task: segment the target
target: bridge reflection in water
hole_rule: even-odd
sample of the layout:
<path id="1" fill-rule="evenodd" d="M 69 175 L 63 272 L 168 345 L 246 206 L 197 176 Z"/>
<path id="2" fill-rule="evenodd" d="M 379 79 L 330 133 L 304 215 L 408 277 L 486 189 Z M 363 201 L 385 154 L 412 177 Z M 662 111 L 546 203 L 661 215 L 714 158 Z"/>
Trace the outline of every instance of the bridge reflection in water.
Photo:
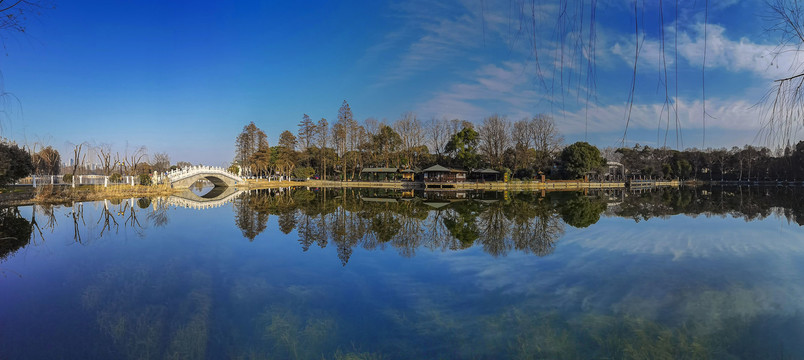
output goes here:
<path id="1" fill-rule="evenodd" d="M 241 194 L 245 192 L 232 187 L 226 187 L 216 186 L 204 195 L 198 195 L 189 189 L 184 189 L 182 192 L 171 195 L 167 200 L 168 205 L 186 208 L 199 209 L 208 209 L 222 206 L 232 202 Z"/>

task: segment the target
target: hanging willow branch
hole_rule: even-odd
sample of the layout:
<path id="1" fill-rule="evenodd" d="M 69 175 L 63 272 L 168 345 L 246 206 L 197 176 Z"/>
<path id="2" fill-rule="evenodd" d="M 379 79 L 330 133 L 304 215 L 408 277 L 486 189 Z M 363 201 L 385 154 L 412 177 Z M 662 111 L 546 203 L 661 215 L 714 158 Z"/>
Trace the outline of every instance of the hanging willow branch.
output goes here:
<path id="1" fill-rule="evenodd" d="M 795 138 L 796 132 L 804 123 L 804 93 L 802 89 L 804 82 L 804 73 L 801 62 L 796 58 L 787 70 L 791 75 L 774 80 L 770 88 L 760 102 L 764 117 L 761 132 L 756 136 L 768 144 L 788 145 Z M 804 10 L 797 0 L 774 0 L 767 3 L 769 10 L 766 20 L 770 26 L 765 31 L 779 35 L 779 45 L 774 49 L 772 63 L 778 64 L 782 55 L 796 54 L 801 51 L 804 44 Z"/>

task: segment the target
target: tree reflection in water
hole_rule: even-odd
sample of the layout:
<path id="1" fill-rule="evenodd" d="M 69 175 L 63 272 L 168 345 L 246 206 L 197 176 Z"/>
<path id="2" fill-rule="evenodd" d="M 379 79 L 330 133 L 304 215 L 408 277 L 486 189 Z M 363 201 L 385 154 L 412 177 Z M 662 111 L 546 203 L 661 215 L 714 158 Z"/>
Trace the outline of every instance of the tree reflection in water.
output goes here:
<path id="1" fill-rule="evenodd" d="M 741 217 L 747 221 L 778 215 L 804 225 L 804 204 L 797 202 L 803 190 L 796 188 L 755 188 L 662 188 L 633 193 L 618 191 L 584 193 L 578 192 L 564 192 L 540 194 L 529 192 L 504 193 L 500 192 L 419 192 L 414 194 L 382 189 L 265 189 L 243 194 L 235 203 L 235 222 L 246 238 L 253 240 L 266 229 L 270 215 L 275 215 L 280 230 L 286 234 L 296 229 L 302 249 L 306 252 L 313 244 L 324 247 L 333 242 L 341 261 L 345 266 L 356 246 L 367 250 L 393 248 L 404 256 L 414 256 L 418 248 L 443 251 L 465 249 L 476 245 L 492 256 L 505 256 L 513 250 L 545 257 L 553 252 L 567 225 L 577 228 L 586 228 L 598 222 L 603 215 L 632 218 L 636 221 L 676 214 Z"/>
<path id="2" fill-rule="evenodd" d="M 29 243 L 34 228 L 33 224 L 22 216 L 17 208 L 13 207 L 0 208 L 0 263 L 6 259 Z"/>
<path id="3" fill-rule="evenodd" d="M 736 217 L 749 221 L 777 215 L 804 226 L 804 203 L 798 201 L 804 194 L 804 189 L 786 187 L 714 188 L 663 188 L 634 193 L 618 191 L 593 193 L 563 192 L 542 194 L 530 192 L 505 193 L 488 191 L 435 193 L 429 192 L 406 193 L 381 189 L 265 189 L 242 194 L 234 203 L 235 224 L 251 242 L 267 229 L 270 216 L 275 215 L 279 230 L 286 234 L 296 230 L 301 248 L 306 251 L 312 246 L 324 247 L 333 244 L 343 265 L 347 264 L 354 248 L 359 247 L 369 250 L 393 248 L 406 257 L 414 256 L 420 247 L 432 251 L 462 250 L 476 245 L 492 256 L 504 256 L 513 251 L 545 256 L 553 252 L 567 225 L 578 228 L 589 227 L 598 222 L 601 216 L 617 216 L 641 221 L 674 215 Z M 165 199 L 137 198 L 99 201 L 98 206 L 102 206 L 94 227 L 84 218 L 84 203 L 72 204 L 68 213 L 74 229 L 74 240 L 80 243 L 116 232 L 122 227 L 132 229 L 140 235 L 147 226 L 162 227 L 168 224 L 171 209 Z M 5 257 L 39 237 L 42 242 L 57 225 L 53 205 L 34 205 L 30 220 L 26 220 L 15 207 L 0 209 L 2 217 L 0 257 Z M 137 213 L 146 211 L 147 223 L 141 223 Z"/>
<path id="4" fill-rule="evenodd" d="M 250 241 L 265 230 L 270 215 L 277 215 L 279 229 L 286 234 L 296 228 L 302 249 L 306 251 L 314 244 L 324 247 L 330 242 L 334 243 L 343 266 L 347 263 L 355 246 L 370 249 L 395 248 L 402 256 L 414 256 L 419 247 L 434 250 L 456 250 L 468 248 L 476 244 L 493 256 L 504 256 L 514 250 L 543 256 L 551 253 L 565 228 L 558 215 L 561 206 L 568 201 L 577 199 L 573 209 L 590 213 L 596 211 L 595 220 L 605 208 L 605 202 L 596 197 L 591 199 L 579 193 L 548 195 L 544 198 L 532 193 L 519 193 L 508 196 L 501 193 L 473 193 L 467 198 L 456 197 L 457 193 L 449 194 L 422 194 L 418 197 L 403 198 L 401 193 L 385 190 L 352 189 L 320 190 L 261 190 L 243 194 L 235 203 L 235 222 Z"/>
<path id="5" fill-rule="evenodd" d="M 72 220 L 73 238 L 76 243 L 86 244 L 87 240 L 98 239 L 110 234 L 117 234 L 121 226 L 133 230 L 140 236 L 144 236 L 143 230 L 150 224 L 156 227 L 163 227 L 167 225 L 169 220 L 169 208 L 164 198 L 151 199 L 146 198 L 104 200 L 95 203 L 95 207 L 100 207 L 97 220 L 94 224 L 85 218 L 85 205 L 90 203 L 75 202 L 61 206 L 69 207 L 68 219 Z M 58 226 L 56 210 L 60 205 L 44 204 L 30 206 L 31 210 L 30 221 L 22 216 L 19 207 L 0 207 L 0 263 L 24 246 L 45 242 L 47 238 Z M 141 223 L 137 216 L 140 211 L 146 211 L 148 223 Z M 122 218 L 119 223 L 117 217 Z"/>

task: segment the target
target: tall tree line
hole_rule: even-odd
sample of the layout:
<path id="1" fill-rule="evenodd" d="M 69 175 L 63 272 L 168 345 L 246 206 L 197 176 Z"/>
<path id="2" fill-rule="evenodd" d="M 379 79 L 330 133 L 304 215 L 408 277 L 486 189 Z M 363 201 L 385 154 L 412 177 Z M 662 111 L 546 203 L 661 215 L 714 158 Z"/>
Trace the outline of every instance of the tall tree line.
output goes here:
<path id="1" fill-rule="evenodd" d="M 693 148 L 683 151 L 645 146 L 600 149 L 585 143 L 576 143 L 567 147 L 554 119 L 542 114 L 513 121 L 497 114 L 484 118 L 479 125 L 458 119 L 434 118 L 422 122 L 415 113 L 407 112 L 394 121 L 369 118 L 361 122 L 355 119 L 350 105 L 345 100 L 339 108 L 334 125 L 324 118 L 316 122 L 307 114 L 301 116 L 296 135 L 287 130 L 281 133 L 278 147 L 268 148 L 265 134 L 251 122 L 237 138 L 238 150 L 237 161 L 255 173 L 305 177 L 317 176 L 321 179 L 351 180 L 358 178 L 361 169 L 372 167 L 394 167 L 408 169 L 422 169 L 435 164 L 468 170 L 487 168 L 509 173 L 512 178 L 531 179 L 542 174 L 550 178 L 579 178 L 592 174 L 602 175 L 606 170 L 606 161 L 622 163 L 628 177 L 733 181 L 763 181 L 768 180 L 793 181 L 804 180 L 804 142 L 775 151 L 762 147 L 750 146 L 702 150 Z"/>

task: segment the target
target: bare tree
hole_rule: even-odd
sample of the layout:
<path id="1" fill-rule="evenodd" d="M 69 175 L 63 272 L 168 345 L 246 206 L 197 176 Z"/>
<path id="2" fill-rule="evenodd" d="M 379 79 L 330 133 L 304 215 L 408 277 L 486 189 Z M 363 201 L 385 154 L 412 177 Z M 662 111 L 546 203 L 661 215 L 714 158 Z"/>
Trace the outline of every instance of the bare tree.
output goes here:
<path id="1" fill-rule="evenodd" d="M 563 141 L 563 136 L 560 135 L 553 118 L 543 114 L 534 116 L 530 122 L 531 131 L 534 142 L 534 147 L 537 153 L 536 161 L 536 165 L 541 168 L 549 167 L 551 161 L 558 153 L 561 148 Z"/>
<path id="2" fill-rule="evenodd" d="M 352 118 L 346 122 L 348 139 L 348 156 L 352 163 L 351 170 L 352 168 L 352 179 L 356 171 L 360 164 L 361 157 L 359 153 L 359 149 L 362 142 L 361 138 L 363 138 L 365 134 L 365 129 L 356 121 Z"/>
<path id="3" fill-rule="evenodd" d="M 372 136 L 376 135 L 379 130 L 380 123 L 378 122 L 376 118 L 370 117 L 364 121 L 364 128 L 368 136 Z"/>
<path id="4" fill-rule="evenodd" d="M 452 119 L 448 121 L 445 121 L 446 129 L 446 135 L 448 140 L 451 136 L 459 132 L 465 128 L 469 128 L 474 129 L 474 125 L 470 122 L 464 120 L 456 119 Z"/>
<path id="5" fill-rule="evenodd" d="M 444 148 L 451 134 L 448 133 L 448 121 L 444 118 L 440 119 L 432 118 L 428 123 L 426 128 L 427 136 L 426 135 L 428 146 L 432 152 L 433 150 L 437 156 L 439 161 L 444 151 Z"/>
<path id="6" fill-rule="evenodd" d="M 140 164 L 143 160 L 147 160 L 147 149 L 145 146 L 141 146 L 129 151 L 127 147 L 126 152 L 123 161 L 126 165 L 127 171 L 129 175 L 137 175 L 137 170 Z"/>
<path id="7" fill-rule="evenodd" d="M 154 170 L 160 173 L 167 171 L 170 167 L 170 159 L 167 153 L 162 152 L 160 153 L 155 153 L 153 159 L 152 165 Z"/>
<path id="8" fill-rule="evenodd" d="M 360 147 L 363 158 L 364 156 L 363 164 L 374 164 L 377 162 L 380 155 L 373 148 L 373 140 L 378 133 L 381 125 L 375 118 L 371 117 L 365 120 L 363 126 L 364 132 Z"/>
<path id="9" fill-rule="evenodd" d="M 78 170 L 83 168 L 83 164 L 86 157 L 86 153 L 84 152 L 89 145 L 85 142 L 81 142 L 83 143 L 73 145 L 73 170 L 72 175 L 78 175 Z"/>
<path id="10" fill-rule="evenodd" d="M 342 180 L 345 180 L 346 159 L 347 145 L 347 141 L 348 133 L 346 125 L 344 122 L 339 121 L 333 125 L 332 132 L 332 140 L 337 154 L 342 161 Z"/>
<path id="11" fill-rule="evenodd" d="M 480 141 L 480 151 L 486 156 L 487 160 L 492 167 L 498 168 L 502 168 L 503 156 L 506 150 L 509 146 L 509 123 L 505 118 L 496 114 L 489 117 L 484 118 L 481 126 L 478 132 Z"/>
<path id="12" fill-rule="evenodd" d="M 402 152 L 408 167 L 410 167 L 415 163 L 414 154 L 415 154 L 414 149 L 422 144 L 422 127 L 420 122 L 414 113 L 410 112 L 407 112 L 402 114 L 401 118 L 395 122 L 393 128 L 399 135 L 402 142 Z"/>
<path id="13" fill-rule="evenodd" d="M 96 147 L 96 155 L 98 159 L 102 169 L 104 175 L 109 176 L 113 170 L 116 164 L 112 160 L 112 152 L 110 144 L 101 144 Z"/>
<path id="14" fill-rule="evenodd" d="M 531 148 L 533 141 L 529 119 L 525 118 L 514 123 L 512 127 L 511 136 L 514 148 L 514 165 L 516 169 L 529 168 L 527 161 L 529 157 L 528 152 Z"/>
<path id="15" fill-rule="evenodd" d="M 124 157 L 121 157 L 120 153 L 115 151 L 115 155 L 113 165 L 111 170 L 114 171 L 115 167 L 119 168 L 120 174 L 122 175 L 125 171 L 125 166 Z"/>
<path id="16" fill-rule="evenodd" d="M 601 149 L 601 156 L 607 160 L 607 161 L 620 162 L 622 158 L 622 154 L 616 151 L 619 149 L 612 147 L 607 147 L 603 149 Z"/>

